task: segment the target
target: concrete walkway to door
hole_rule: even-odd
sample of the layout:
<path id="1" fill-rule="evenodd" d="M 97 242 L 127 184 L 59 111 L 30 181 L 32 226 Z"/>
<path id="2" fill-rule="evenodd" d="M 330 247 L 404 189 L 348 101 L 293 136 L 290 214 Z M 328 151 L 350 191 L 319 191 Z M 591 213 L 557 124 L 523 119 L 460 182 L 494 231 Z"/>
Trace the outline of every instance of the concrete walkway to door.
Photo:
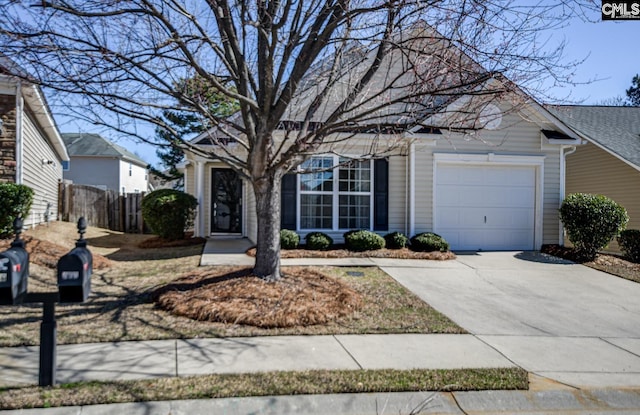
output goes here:
<path id="1" fill-rule="evenodd" d="M 519 252 L 485 252 L 479 253 L 459 253 L 454 266 L 450 263 L 422 268 L 395 266 L 381 268 L 425 301 L 516 364 L 531 372 L 575 387 L 640 387 L 640 285 L 584 266 L 537 253 Z"/>

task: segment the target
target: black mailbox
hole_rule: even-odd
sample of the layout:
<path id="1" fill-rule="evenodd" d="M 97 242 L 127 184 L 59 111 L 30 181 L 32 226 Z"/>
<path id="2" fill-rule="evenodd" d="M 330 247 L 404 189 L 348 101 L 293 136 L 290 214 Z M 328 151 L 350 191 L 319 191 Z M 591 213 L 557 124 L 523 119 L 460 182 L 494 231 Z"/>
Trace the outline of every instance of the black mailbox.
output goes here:
<path id="1" fill-rule="evenodd" d="M 57 266 L 57 278 L 60 300 L 61 303 L 77 303 L 86 301 L 91 289 L 92 259 L 92 254 L 86 247 L 86 241 L 82 238 L 86 228 L 86 223 L 82 217 L 78 222 L 78 229 L 80 234 L 80 238 L 76 243 L 76 247 L 59 259 Z"/>
<path id="2" fill-rule="evenodd" d="M 12 246 L 12 247 L 0 254 L 0 304 L 4 305 L 13 304 L 20 304 L 27 292 L 27 284 L 29 272 L 29 256 L 26 250 L 21 246 Z"/>
<path id="3" fill-rule="evenodd" d="M 20 239 L 20 234 L 22 230 L 22 219 L 16 218 L 13 223 L 16 236 L 15 240 L 11 243 L 11 247 L 0 254 L 0 305 L 21 304 L 27 291 L 27 285 L 29 273 L 29 255 L 25 248 L 24 241 Z"/>

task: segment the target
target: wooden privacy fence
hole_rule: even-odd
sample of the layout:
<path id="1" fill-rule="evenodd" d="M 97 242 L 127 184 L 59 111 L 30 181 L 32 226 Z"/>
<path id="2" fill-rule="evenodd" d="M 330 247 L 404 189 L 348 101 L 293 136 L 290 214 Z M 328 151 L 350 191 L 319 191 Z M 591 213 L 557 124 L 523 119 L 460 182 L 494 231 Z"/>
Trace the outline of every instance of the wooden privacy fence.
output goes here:
<path id="1" fill-rule="evenodd" d="M 88 225 L 117 231 L 135 233 L 144 233 L 144 226 L 141 209 L 141 203 L 144 193 L 130 193 L 123 195 L 114 190 L 106 190 L 91 186 L 62 182 L 59 189 L 59 205 L 58 212 L 62 221 L 75 222 L 84 215 Z"/>

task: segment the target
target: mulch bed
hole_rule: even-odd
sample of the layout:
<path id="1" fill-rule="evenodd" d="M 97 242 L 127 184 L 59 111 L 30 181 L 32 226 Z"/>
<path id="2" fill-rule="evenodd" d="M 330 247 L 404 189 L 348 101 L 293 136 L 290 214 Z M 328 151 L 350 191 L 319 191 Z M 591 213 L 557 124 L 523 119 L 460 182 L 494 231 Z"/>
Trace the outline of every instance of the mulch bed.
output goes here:
<path id="1" fill-rule="evenodd" d="M 56 269 L 58 261 L 62 256 L 68 253 L 70 249 L 64 247 L 50 242 L 37 239 L 27 235 L 23 235 L 22 240 L 25 240 L 25 247 L 29 255 L 30 262 L 43 266 L 50 269 Z M 98 254 L 92 253 L 93 259 L 93 269 L 105 269 L 110 267 L 114 264 L 107 258 Z M 13 239 L 0 240 L 0 250 L 5 250 L 9 248 Z"/>
<path id="2" fill-rule="evenodd" d="M 311 269 L 299 267 L 290 267 L 283 272 L 283 278 L 276 282 L 267 282 L 253 275 L 250 269 L 237 269 L 227 272 L 216 269 L 203 269 L 188 273 L 170 284 L 157 290 L 152 297 L 159 307 L 177 315 L 188 317 L 196 320 L 247 325 L 265 328 L 278 328 L 324 324 L 357 311 L 362 305 L 362 296 L 344 283 Z"/>
<path id="3" fill-rule="evenodd" d="M 456 258 L 455 254 L 449 251 L 445 252 L 436 251 L 430 252 L 416 252 L 406 248 L 400 249 L 389 249 L 385 248 L 377 250 L 358 252 L 350 251 L 346 249 L 337 248 L 324 251 L 318 250 L 296 249 L 289 250 L 281 249 L 281 258 L 347 258 L 351 257 L 362 258 L 386 258 L 409 259 L 442 260 L 450 260 Z M 256 248 L 252 248 L 247 251 L 247 255 L 255 257 Z"/>

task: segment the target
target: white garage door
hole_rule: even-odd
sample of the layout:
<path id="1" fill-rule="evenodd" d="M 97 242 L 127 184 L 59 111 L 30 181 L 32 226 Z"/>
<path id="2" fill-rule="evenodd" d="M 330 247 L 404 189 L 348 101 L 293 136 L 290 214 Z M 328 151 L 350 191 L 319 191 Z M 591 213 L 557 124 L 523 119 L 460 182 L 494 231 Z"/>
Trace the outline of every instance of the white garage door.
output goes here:
<path id="1" fill-rule="evenodd" d="M 534 248 L 535 220 L 536 171 L 534 167 L 448 165 L 439 164 L 437 168 L 435 196 L 436 203 L 435 230 L 449 242 L 452 250 L 530 250 Z"/>

